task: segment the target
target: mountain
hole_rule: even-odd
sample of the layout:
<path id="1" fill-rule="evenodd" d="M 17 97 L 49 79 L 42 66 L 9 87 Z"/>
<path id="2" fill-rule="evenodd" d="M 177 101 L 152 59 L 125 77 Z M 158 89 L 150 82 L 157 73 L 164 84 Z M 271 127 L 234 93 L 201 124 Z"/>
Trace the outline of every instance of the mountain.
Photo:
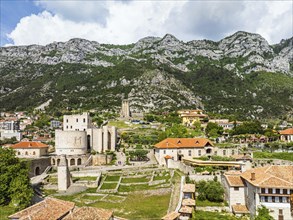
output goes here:
<path id="1" fill-rule="evenodd" d="M 247 117 L 276 117 L 293 112 L 293 38 L 282 40 L 279 44 L 271 45 L 260 35 L 240 31 L 217 42 L 206 40 L 196 40 L 188 42 L 181 41 L 169 33 L 162 38 L 154 37 L 146 37 L 133 44 L 125 45 L 110 45 L 82 39 L 72 39 L 67 42 L 56 42 L 43 46 L 38 45 L 3 47 L 0 48 L 0 111 L 9 110 L 25 110 L 34 108 L 52 98 L 48 109 L 52 111 L 68 107 L 75 108 L 104 110 L 108 109 L 118 111 L 123 98 L 129 98 L 132 111 L 166 110 L 171 109 L 193 107 L 203 108 L 210 112 L 225 114 L 234 114 Z"/>

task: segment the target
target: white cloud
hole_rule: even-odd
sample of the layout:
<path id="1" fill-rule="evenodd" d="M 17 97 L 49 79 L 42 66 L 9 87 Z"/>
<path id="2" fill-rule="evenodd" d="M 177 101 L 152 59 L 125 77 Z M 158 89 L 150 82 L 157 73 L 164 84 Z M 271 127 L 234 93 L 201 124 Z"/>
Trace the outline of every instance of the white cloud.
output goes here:
<path id="1" fill-rule="evenodd" d="M 93 40 L 103 43 L 123 44 L 135 42 L 143 37 L 150 36 L 162 36 L 167 33 L 171 33 L 180 39 L 185 41 L 189 40 L 206 38 L 207 39 L 218 40 L 239 30 L 259 33 L 271 43 L 277 43 L 283 38 L 293 37 L 292 22 L 293 6 L 291 1 L 278 2 L 250 1 L 174 1 L 91 1 L 42 1 L 35 3 L 45 9 L 42 13 L 22 18 L 14 30 L 7 36 L 13 41 L 15 45 L 36 44 L 46 44 L 56 41 L 66 41 L 75 37 Z"/>

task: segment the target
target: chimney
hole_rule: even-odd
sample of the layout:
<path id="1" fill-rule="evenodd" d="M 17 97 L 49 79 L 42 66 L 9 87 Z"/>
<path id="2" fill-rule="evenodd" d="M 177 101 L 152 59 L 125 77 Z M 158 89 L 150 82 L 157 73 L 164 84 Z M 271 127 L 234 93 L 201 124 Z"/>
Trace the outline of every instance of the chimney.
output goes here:
<path id="1" fill-rule="evenodd" d="M 253 171 L 251 174 L 251 179 L 253 182 L 256 178 L 255 177 L 255 173 Z"/>

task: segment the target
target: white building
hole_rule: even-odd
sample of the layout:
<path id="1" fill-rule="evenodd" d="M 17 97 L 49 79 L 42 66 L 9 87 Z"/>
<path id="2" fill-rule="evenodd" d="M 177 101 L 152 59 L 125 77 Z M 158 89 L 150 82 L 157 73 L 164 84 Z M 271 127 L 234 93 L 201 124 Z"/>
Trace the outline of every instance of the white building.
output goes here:
<path id="1" fill-rule="evenodd" d="M 245 206 L 254 217 L 257 213 L 257 209 L 263 205 L 270 210 L 270 214 L 274 219 L 283 220 L 292 219 L 293 215 L 290 204 L 290 194 L 292 197 L 293 191 L 293 166 L 283 165 L 271 165 L 273 166 L 260 167 L 248 170 L 238 176 L 232 177 L 229 175 L 224 175 L 224 185 L 226 189 L 226 193 L 228 201 L 230 202 L 229 206 L 233 208 L 233 204 L 240 205 L 241 207 Z M 239 187 L 239 191 L 231 193 L 231 190 L 236 189 L 233 187 Z M 244 194 L 243 192 L 241 184 L 242 180 L 244 187 Z M 234 186 L 235 184 L 240 186 Z"/>
<path id="2" fill-rule="evenodd" d="M 69 166 L 76 166 L 84 164 L 87 160 L 90 152 L 95 151 L 99 153 L 103 153 L 107 151 L 115 151 L 116 146 L 117 142 L 117 132 L 116 127 L 112 126 L 105 126 L 98 128 L 92 126 L 92 121 L 88 113 L 84 113 L 80 115 L 65 115 L 63 119 L 63 130 L 55 130 L 55 150 L 56 156 L 52 156 L 52 165 L 56 166 L 59 164 L 61 155 L 66 154 Z"/>
<path id="3" fill-rule="evenodd" d="M 219 156 L 228 157 L 238 154 L 239 152 L 238 148 L 226 148 L 214 147 L 213 143 L 209 140 L 205 138 L 168 138 L 160 142 L 155 145 L 155 156 L 157 160 L 160 165 L 167 165 L 167 160 L 171 159 L 175 161 L 180 161 L 184 158 L 185 159 L 191 159 L 203 156 L 211 156 L 215 155 Z"/>
<path id="4" fill-rule="evenodd" d="M 280 137 L 281 141 L 289 142 L 293 142 L 293 128 L 289 128 L 284 130 L 283 130 L 278 133 L 280 133 Z"/>
<path id="5" fill-rule="evenodd" d="M 40 142 L 32 142 L 26 141 L 28 142 L 20 142 L 10 147 L 16 151 L 16 156 L 20 158 L 40 158 L 40 157 L 48 155 L 48 145 L 44 144 Z"/>
<path id="6" fill-rule="evenodd" d="M 17 120 L 2 120 L 4 121 L 0 121 L 0 140 L 9 139 L 15 137 L 17 141 L 20 141 L 22 139 L 22 135 L 20 131 L 19 133 L 20 126 L 20 122 Z"/>

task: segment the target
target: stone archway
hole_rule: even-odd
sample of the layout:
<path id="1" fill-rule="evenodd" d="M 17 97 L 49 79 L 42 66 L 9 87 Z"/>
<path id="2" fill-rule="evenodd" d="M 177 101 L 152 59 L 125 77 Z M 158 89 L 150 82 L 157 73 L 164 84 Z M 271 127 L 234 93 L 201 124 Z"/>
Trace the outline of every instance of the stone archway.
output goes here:
<path id="1" fill-rule="evenodd" d="M 41 174 L 40 171 L 40 167 L 37 166 L 35 169 L 35 174 L 36 176 Z"/>
<path id="2" fill-rule="evenodd" d="M 74 166 L 75 165 L 75 161 L 72 157 L 72 159 L 70 159 L 70 166 Z"/>

